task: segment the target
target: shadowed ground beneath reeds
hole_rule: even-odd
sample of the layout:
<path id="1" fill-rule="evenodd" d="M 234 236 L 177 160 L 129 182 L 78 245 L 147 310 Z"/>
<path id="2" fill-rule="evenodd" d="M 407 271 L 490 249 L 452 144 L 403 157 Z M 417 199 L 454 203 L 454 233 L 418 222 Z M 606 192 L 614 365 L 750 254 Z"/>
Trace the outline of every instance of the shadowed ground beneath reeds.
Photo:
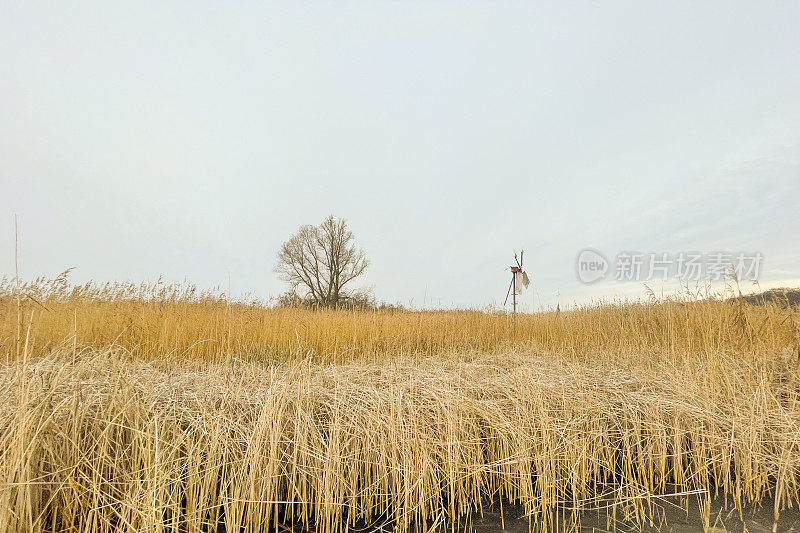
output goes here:
<path id="1" fill-rule="evenodd" d="M 603 512 L 586 511 L 581 514 L 580 523 L 577 527 L 567 519 L 553 523 L 552 531 L 577 531 L 581 533 L 611 533 L 643 532 L 694 533 L 702 532 L 715 533 L 731 532 L 770 533 L 774 532 L 800 532 L 800 509 L 785 509 L 775 521 L 773 500 L 766 498 L 760 506 L 753 506 L 739 511 L 720 499 L 712 500 L 708 514 L 703 508 L 703 496 L 687 498 L 669 497 L 652 500 L 652 519 L 641 523 L 621 521 L 611 522 Z M 476 516 L 457 532 L 466 530 L 473 533 L 527 533 L 530 529 L 527 517 L 521 508 L 514 506 L 505 508 L 501 514 L 498 504 L 480 516 Z M 561 510 L 562 516 L 568 516 L 569 510 Z"/>
<path id="2" fill-rule="evenodd" d="M 615 532 L 622 533 L 638 531 L 651 532 L 690 533 L 706 532 L 713 533 L 733 532 L 738 533 L 745 531 L 752 533 L 793 532 L 800 532 L 800 511 L 793 509 L 785 510 L 775 523 L 773 516 L 772 501 L 766 501 L 763 507 L 748 509 L 741 514 L 735 509 L 726 508 L 721 502 L 716 501 L 712 503 L 710 523 L 706 528 L 703 513 L 695 502 L 687 508 L 679 508 L 670 503 L 664 502 L 653 511 L 656 517 L 653 521 L 642 524 L 619 522 L 615 524 L 609 523 L 604 516 L 591 512 L 582 513 L 580 527 L 574 528 L 567 522 L 555 525 L 553 531 L 578 531 L 582 533 L 598 533 Z M 526 533 L 530 530 L 528 521 L 523 512 L 517 508 L 506 509 L 502 517 L 497 509 L 487 512 L 481 517 L 474 517 L 466 527 L 467 531 L 477 533 Z M 464 531 L 463 527 L 456 531 Z"/>
<path id="3" fill-rule="evenodd" d="M 601 517 L 645 524 L 659 516 L 651 506 L 655 496 L 682 493 L 727 497 L 729 508 L 746 510 L 761 502 L 776 512 L 797 504 L 800 467 L 800 399 L 796 359 L 792 351 L 768 355 L 658 356 L 612 355 L 584 363 L 545 353 L 397 358 L 378 363 L 321 365 L 306 361 L 269 366 L 233 360 L 224 363 L 139 361 L 113 351 L 56 354 L 4 366 L 0 373 L 0 531 L 212 531 L 223 523 L 227 531 L 261 531 L 279 524 L 328 532 L 379 522 L 404 530 L 477 522 L 483 507 L 501 498 L 529 515 L 533 529 L 550 530 L 556 522 L 575 526 L 586 511 L 602 507 Z M 703 508 L 701 522 L 713 525 L 715 518 L 710 508 Z"/>
<path id="4" fill-rule="evenodd" d="M 791 533 L 800 531 L 800 509 L 787 509 L 780 513 L 778 520 L 774 520 L 774 501 L 768 498 L 763 501 L 761 505 L 739 510 L 719 499 L 711 501 L 709 520 L 706 525 L 706 513 L 703 508 L 705 496 L 701 494 L 690 497 L 675 497 L 653 498 L 651 518 L 642 523 L 620 520 L 612 521 L 603 511 L 582 511 L 578 525 L 569 519 L 570 510 L 562 508 L 554 512 L 554 520 L 550 527 L 552 531 L 588 533 L 626 533 L 631 532 L 662 533 L 712 533 L 735 532 L 763 533 L 782 532 Z M 481 513 L 477 513 L 458 522 L 443 524 L 431 532 L 504 533 L 527 533 L 533 528 L 521 506 L 494 503 L 486 506 Z M 374 527 L 366 526 L 351 528 L 351 531 L 362 531 L 366 533 L 378 533 L 392 530 L 390 523 Z M 298 526 L 294 528 L 280 528 L 295 533 L 304 533 L 304 529 Z"/>

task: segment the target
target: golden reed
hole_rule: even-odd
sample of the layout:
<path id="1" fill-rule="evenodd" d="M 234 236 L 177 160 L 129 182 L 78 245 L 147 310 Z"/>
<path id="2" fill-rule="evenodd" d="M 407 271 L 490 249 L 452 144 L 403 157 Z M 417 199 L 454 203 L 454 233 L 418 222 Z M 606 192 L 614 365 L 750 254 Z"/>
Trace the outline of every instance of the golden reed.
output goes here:
<path id="1" fill-rule="evenodd" d="M 251 532 L 299 527 L 330 533 L 376 524 L 399 530 L 462 527 L 490 501 L 515 503 L 527 511 L 531 530 L 578 527 L 584 512 L 598 511 L 609 520 L 643 525 L 659 518 L 659 503 L 671 496 L 680 505 L 700 504 L 706 527 L 710 522 L 710 500 L 716 496 L 740 512 L 767 501 L 776 511 L 800 504 L 800 372 L 798 365 L 798 312 L 772 305 L 754 307 L 741 301 L 688 298 L 657 303 L 595 306 L 567 312 L 516 316 L 470 311 L 365 311 L 277 309 L 175 287 L 115 285 L 74 287 L 52 282 L 28 284 L 13 293 L 7 281 L 0 302 L 0 339 L 6 361 L 0 368 L 0 532 L 76 531 Z"/>

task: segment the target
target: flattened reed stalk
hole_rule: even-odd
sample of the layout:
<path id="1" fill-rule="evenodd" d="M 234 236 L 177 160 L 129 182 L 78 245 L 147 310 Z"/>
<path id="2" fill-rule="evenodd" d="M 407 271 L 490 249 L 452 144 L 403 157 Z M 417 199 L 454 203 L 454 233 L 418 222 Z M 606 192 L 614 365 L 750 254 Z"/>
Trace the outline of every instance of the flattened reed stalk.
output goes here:
<path id="1" fill-rule="evenodd" d="M 275 308 L 254 299 L 229 300 L 222 292 L 201 292 L 189 285 L 103 283 L 99 284 L 69 285 L 64 274 L 53 280 L 41 279 L 23 284 L 18 291 L 10 279 L 0 279 L 0 348 L 11 361 L 17 358 L 19 317 L 37 311 L 30 333 L 30 351 L 41 355 L 60 347 L 67 338 L 76 346 L 90 346 L 99 349 L 120 345 L 140 358 L 190 357 L 210 361 L 224 361 L 230 357 L 253 358 L 269 361 L 301 359 L 311 355 L 315 361 L 340 362 L 383 359 L 387 355 L 433 355 L 446 351 L 479 351 L 483 353 L 502 353 L 513 347 L 546 350 L 578 358 L 597 353 L 697 355 L 738 352 L 753 354 L 773 353 L 796 343 L 798 311 L 783 309 L 773 303 L 762 306 L 727 302 L 719 298 L 697 299 L 695 294 L 662 302 L 588 306 L 567 312 L 518 315 L 514 327 L 508 315 L 475 311 L 354 311 L 323 309 Z M 21 315 L 17 313 L 15 295 L 23 294 Z"/>
<path id="2" fill-rule="evenodd" d="M 69 349 L 0 368 L 0 532 L 211 531 L 223 523 L 228 531 L 255 532 L 282 523 L 333 533 L 366 523 L 386 523 L 395 528 L 417 530 L 448 520 L 466 520 L 488 501 L 504 498 L 525 507 L 533 530 L 548 531 L 557 519 L 577 527 L 581 511 L 596 509 L 612 518 L 644 521 L 653 514 L 652 504 L 659 495 L 681 493 L 718 494 L 740 509 L 772 495 L 777 510 L 800 503 L 800 406 L 795 356 L 789 349 L 766 359 L 717 354 L 714 358 L 661 359 L 647 364 L 569 361 L 549 354 L 447 355 L 425 358 L 388 358 L 381 362 L 332 365 L 303 360 L 272 365 L 241 361 L 205 362 L 196 360 L 142 361 L 119 349 L 83 352 L 76 360 Z"/>

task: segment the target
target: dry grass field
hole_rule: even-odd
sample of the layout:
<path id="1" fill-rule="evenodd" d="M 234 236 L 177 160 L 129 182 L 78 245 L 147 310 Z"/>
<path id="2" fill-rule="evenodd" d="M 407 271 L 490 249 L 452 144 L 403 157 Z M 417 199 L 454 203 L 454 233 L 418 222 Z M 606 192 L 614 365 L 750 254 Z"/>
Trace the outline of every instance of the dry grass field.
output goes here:
<path id="1" fill-rule="evenodd" d="M 0 532 L 76 531 L 246 532 L 303 529 L 332 533 L 379 525 L 388 530 L 462 529 L 491 502 L 521 506 L 533 531 L 578 526 L 586 511 L 598 513 L 610 524 L 644 525 L 658 519 L 658 503 L 669 497 L 676 505 L 699 506 L 708 527 L 712 498 L 741 513 L 767 501 L 779 513 L 800 503 L 800 312 L 771 303 L 760 306 L 692 295 L 667 301 L 593 306 L 565 312 L 516 316 L 476 311 L 347 311 L 274 308 L 178 286 L 89 285 L 75 288 L 59 278 L 17 286 L 7 279 L 0 286 Z"/>

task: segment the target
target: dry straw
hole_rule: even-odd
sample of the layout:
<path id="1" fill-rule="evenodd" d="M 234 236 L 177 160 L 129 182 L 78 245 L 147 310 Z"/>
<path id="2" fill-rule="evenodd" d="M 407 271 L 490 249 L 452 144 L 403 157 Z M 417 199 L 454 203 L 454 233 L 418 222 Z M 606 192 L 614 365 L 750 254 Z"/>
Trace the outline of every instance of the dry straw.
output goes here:
<path id="1" fill-rule="evenodd" d="M 657 505 L 667 495 L 685 495 L 677 503 L 701 502 L 707 522 L 710 497 L 717 496 L 739 511 L 769 500 L 776 512 L 800 502 L 800 419 L 797 312 L 771 305 L 758 307 L 712 299 L 594 307 L 566 313 L 517 317 L 515 344 L 506 316 L 473 312 L 363 312 L 274 309 L 226 301 L 190 292 L 136 292 L 132 286 L 77 287 L 25 284 L 24 313 L 34 312 L 22 357 L 16 358 L 16 293 L 1 300 L 0 335 L 8 362 L 0 370 L 0 531 L 217 531 L 263 531 L 269 527 L 304 527 L 332 533 L 369 525 L 421 530 L 467 521 L 491 501 L 520 504 L 528 514 L 532 530 L 550 530 L 556 523 L 577 527 L 585 511 L 643 524 L 657 516 Z"/>
<path id="2" fill-rule="evenodd" d="M 556 352 L 562 356 L 582 358 L 595 353 L 633 354 L 637 357 L 644 353 L 707 354 L 736 351 L 749 354 L 774 353 L 796 342 L 796 314 L 773 304 L 757 307 L 687 292 L 683 297 L 663 302 L 596 304 L 568 312 L 518 315 L 513 329 L 509 315 L 477 311 L 354 311 L 271 307 L 255 300 L 229 300 L 224 293 L 201 293 L 191 286 L 177 285 L 91 284 L 71 286 L 63 275 L 53 280 L 39 279 L 16 288 L 13 281 L 0 278 L 0 347 L 11 360 L 20 352 L 25 333 L 18 337 L 19 317 L 36 313 L 30 329 L 29 349 L 41 355 L 59 347 L 66 340 L 99 349 L 117 345 L 144 359 L 185 358 L 219 361 L 233 357 L 272 361 L 310 357 L 324 362 L 378 361 L 399 355 L 436 355 L 446 351 L 496 353 L 523 347 Z M 16 313 L 17 297 L 22 294 L 22 311 Z"/>

